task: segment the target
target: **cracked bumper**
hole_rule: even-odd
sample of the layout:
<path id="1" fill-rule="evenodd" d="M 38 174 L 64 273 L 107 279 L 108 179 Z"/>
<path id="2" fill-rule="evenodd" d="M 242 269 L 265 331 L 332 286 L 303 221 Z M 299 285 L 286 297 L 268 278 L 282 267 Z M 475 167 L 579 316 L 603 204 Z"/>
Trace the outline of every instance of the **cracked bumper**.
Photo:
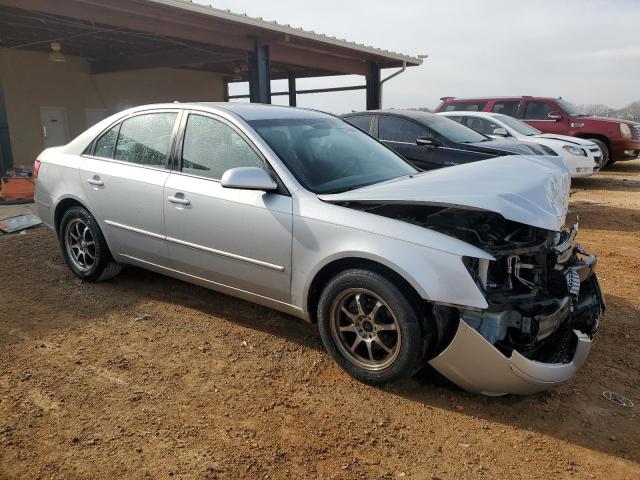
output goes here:
<path id="1" fill-rule="evenodd" d="M 429 362 L 438 372 L 465 390 L 488 395 L 521 394 L 531 394 L 547 389 L 567 380 L 584 364 L 591 348 L 592 342 L 589 336 L 577 330 L 572 331 L 577 338 L 577 343 L 572 361 L 565 364 L 550 364 L 530 360 L 514 350 L 511 357 L 506 357 L 475 330 L 461 320 L 456 334 L 450 345 L 439 355 Z"/>
<path id="2" fill-rule="evenodd" d="M 591 336 L 577 329 L 572 329 L 575 345 L 571 359 L 562 363 L 548 363 L 530 359 L 514 350 L 508 358 L 461 318 L 456 334 L 446 349 L 428 363 L 438 372 L 465 390 L 492 396 L 508 394 L 531 394 L 550 388 L 567 380 L 584 364 L 592 346 Z M 597 279 L 593 274 L 595 263 L 595 257 L 591 257 L 576 268 L 584 289 L 575 305 L 575 312 L 594 312 L 595 327 L 589 333 L 593 334 L 597 329 L 597 324 L 604 309 L 604 300 Z"/>

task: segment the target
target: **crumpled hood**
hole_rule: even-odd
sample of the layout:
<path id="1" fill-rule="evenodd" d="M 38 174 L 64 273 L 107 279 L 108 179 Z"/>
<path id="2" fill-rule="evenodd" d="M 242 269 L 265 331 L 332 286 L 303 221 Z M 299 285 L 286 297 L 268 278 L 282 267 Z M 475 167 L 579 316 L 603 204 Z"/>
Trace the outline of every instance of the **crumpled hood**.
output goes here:
<path id="1" fill-rule="evenodd" d="M 533 143 L 524 142 L 517 140 L 500 139 L 502 140 L 494 140 L 482 142 L 470 143 L 470 145 L 481 148 L 488 148 L 500 151 L 524 155 L 543 155 L 548 154 L 540 146 Z"/>
<path id="2" fill-rule="evenodd" d="M 563 161 L 558 157 L 520 156 L 507 156 L 421 173 L 411 177 L 404 177 L 338 194 L 319 195 L 320 200 L 334 203 L 346 202 L 437 205 L 491 211 L 513 221 L 549 230 L 558 231 L 563 227 L 568 208 L 570 177 Z"/>

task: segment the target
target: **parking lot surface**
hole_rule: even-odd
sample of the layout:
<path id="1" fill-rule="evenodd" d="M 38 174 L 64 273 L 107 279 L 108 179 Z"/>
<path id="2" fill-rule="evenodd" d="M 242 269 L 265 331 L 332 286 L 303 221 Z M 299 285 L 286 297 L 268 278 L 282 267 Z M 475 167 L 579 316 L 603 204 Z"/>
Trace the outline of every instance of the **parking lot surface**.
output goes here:
<path id="1" fill-rule="evenodd" d="M 131 267 L 109 283 L 83 284 L 65 266 L 53 234 L 43 227 L 0 238 L 0 478 L 58 479 L 167 478 L 177 479 L 302 478 L 368 479 L 567 478 L 640 479 L 640 160 L 617 164 L 594 177 L 572 181 L 571 209 L 580 217 L 580 243 L 599 257 L 598 271 L 607 302 L 607 312 L 586 366 L 566 384 L 545 393 L 524 397 L 489 398 L 473 395 L 424 374 L 384 389 L 359 384 L 340 370 L 324 352 L 315 326 L 252 304 Z M 605 389 L 622 394 L 636 402 L 633 408 L 623 408 L 602 398 Z"/>

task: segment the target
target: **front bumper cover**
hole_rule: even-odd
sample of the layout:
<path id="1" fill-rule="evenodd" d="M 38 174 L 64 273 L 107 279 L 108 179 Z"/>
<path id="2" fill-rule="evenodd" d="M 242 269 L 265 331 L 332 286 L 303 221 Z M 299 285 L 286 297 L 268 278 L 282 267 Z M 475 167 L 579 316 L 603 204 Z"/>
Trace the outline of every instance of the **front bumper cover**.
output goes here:
<path id="1" fill-rule="evenodd" d="M 505 356 L 465 322 L 461 320 L 456 334 L 450 345 L 439 355 L 428 363 L 438 372 L 462 388 L 469 391 L 494 396 L 509 394 L 529 394 L 542 391 L 567 380 L 583 365 L 590 351 L 592 342 L 589 336 L 577 330 L 573 331 L 578 340 L 572 361 L 565 364 L 549 364 L 530 360 L 514 350 L 510 358 Z"/>
<path id="2" fill-rule="evenodd" d="M 590 351 L 592 343 L 591 337 L 597 329 L 599 320 L 604 308 L 604 301 L 598 281 L 594 274 L 595 264 L 595 257 L 591 257 L 574 268 L 580 279 L 580 285 L 585 287 L 575 306 L 575 312 L 579 310 L 594 317 L 592 331 L 585 333 L 577 328 L 572 329 L 575 343 L 571 360 L 563 363 L 547 363 L 530 359 L 513 349 L 510 358 L 506 356 L 461 318 L 457 331 L 452 341 L 442 352 L 429 362 L 438 372 L 459 386 L 469 391 L 494 396 L 509 394 L 529 394 L 542 391 L 567 380 L 583 365 Z"/>

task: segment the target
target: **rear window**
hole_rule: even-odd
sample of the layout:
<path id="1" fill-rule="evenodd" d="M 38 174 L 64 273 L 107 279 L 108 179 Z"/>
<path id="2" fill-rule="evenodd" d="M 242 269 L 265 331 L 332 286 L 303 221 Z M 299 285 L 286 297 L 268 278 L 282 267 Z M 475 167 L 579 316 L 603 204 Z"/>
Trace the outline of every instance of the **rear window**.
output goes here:
<path id="1" fill-rule="evenodd" d="M 430 135 L 427 129 L 407 120 L 400 118 L 383 115 L 379 117 L 379 139 L 390 141 L 415 144 L 418 137 L 430 136 Z"/>
<path id="2" fill-rule="evenodd" d="M 356 116 L 345 118 L 346 121 L 352 125 L 369 134 L 373 117 L 372 115 L 360 115 Z"/>
<path id="3" fill-rule="evenodd" d="M 447 112 L 454 111 L 482 111 L 488 102 L 459 102 L 457 103 L 449 103 L 445 106 L 443 111 Z"/>
<path id="4" fill-rule="evenodd" d="M 113 155 L 120 125 L 120 123 L 110 129 L 99 138 L 96 143 L 94 153 L 95 156 L 105 158 L 113 158 Z"/>

